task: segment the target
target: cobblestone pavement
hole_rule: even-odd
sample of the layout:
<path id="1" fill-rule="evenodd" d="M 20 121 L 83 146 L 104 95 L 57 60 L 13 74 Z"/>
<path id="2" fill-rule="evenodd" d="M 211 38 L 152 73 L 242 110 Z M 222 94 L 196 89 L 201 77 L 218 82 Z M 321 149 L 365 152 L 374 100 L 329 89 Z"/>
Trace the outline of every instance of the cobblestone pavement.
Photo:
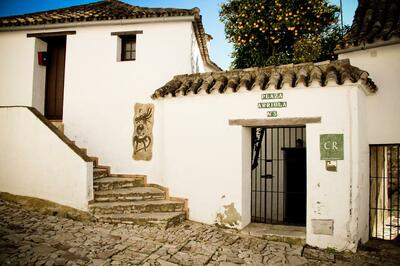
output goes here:
<path id="1" fill-rule="evenodd" d="M 98 223 L 85 223 L 55 216 L 47 216 L 26 210 L 16 203 L 0 200 L 0 265 L 166 265 L 234 265 L 238 264 L 259 265 L 292 265 L 319 264 L 318 261 L 309 261 L 301 256 L 302 247 L 278 242 L 273 242 L 240 235 L 234 231 L 220 229 L 215 227 L 191 222 L 186 222 L 178 226 L 163 230 L 152 227 L 127 225 L 114 225 Z"/>

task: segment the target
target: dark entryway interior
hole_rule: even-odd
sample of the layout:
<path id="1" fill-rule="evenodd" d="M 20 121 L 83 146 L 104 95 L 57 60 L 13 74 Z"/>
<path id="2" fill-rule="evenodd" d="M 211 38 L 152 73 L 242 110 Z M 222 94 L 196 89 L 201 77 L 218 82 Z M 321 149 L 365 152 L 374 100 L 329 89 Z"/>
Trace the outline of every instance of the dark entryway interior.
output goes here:
<path id="1" fill-rule="evenodd" d="M 370 237 L 379 239 L 400 241 L 400 200 L 399 196 L 400 192 L 400 144 L 381 144 L 379 145 L 370 145 Z"/>
<path id="2" fill-rule="evenodd" d="M 306 135 L 306 130 L 304 126 L 296 127 L 274 127 L 252 128 L 252 158 L 251 191 L 251 216 L 252 222 L 276 224 L 301 225 L 306 225 L 306 147 L 305 143 Z"/>
<path id="3" fill-rule="evenodd" d="M 45 92 L 45 115 L 47 119 L 54 120 L 62 120 L 63 114 L 64 85 L 65 67 L 66 40 L 66 35 L 62 36 L 46 37 L 41 39 L 47 43 L 47 58 Z"/>

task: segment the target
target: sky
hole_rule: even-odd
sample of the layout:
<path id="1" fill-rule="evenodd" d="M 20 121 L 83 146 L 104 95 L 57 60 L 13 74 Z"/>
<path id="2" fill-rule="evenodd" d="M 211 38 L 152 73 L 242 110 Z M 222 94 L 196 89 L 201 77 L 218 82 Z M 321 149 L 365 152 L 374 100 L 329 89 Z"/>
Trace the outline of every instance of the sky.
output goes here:
<path id="1" fill-rule="evenodd" d="M 203 18 L 203 22 L 206 32 L 212 35 L 214 39 L 211 43 L 210 54 L 211 59 L 224 69 L 228 69 L 231 62 L 231 57 L 232 45 L 226 40 L 224 32 L 224 26 L 219 19 L 219 11 L 221 3 L 223 3 L 227 0 L 122 0 L 125 2 L 134 5 L 149 7 L 164 7 L 187 8 L 199 7 Z M 23 14 L 65 7 L 93 2 L 98 0 L 0 0 L 0 16 L 7 16 Z M 354 13 L 357 6 L 357 0 L 342 0 L 343 4 L 344 24 L 347 25 L 351 25 Z M 330 0 L 331 3 L 339 5 L 340 0 Z"/>

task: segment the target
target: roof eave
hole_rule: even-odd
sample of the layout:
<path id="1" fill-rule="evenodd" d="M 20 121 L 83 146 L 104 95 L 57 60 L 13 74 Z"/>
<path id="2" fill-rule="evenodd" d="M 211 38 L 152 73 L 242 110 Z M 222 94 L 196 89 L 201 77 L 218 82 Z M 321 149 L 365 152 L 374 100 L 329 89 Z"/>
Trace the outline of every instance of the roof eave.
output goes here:
<path id="1" fill-rule="evenodd" d="M 207 46 L 206 34 L 207 34 L 204 30 L 201 17 L 198 8 L 194 16 L 193 27 L 201 55 L 204 63 L 213 71 L 221 71 L 222 69 L 215 63 L 211 60 L 209 54 Z"/>
<path id="2" fill-rule="evenodd" d="M 107 20 L 92 21 L 72 22 L 63 23 L 47 24 L 25 25 L 18 26 L 4 27 L 0 27 L 0 32 L 20 31 L 41 30 L 53 29 L 68 28 L 81 27 L 109 25 L 117 25 L 140 24 L 144 23 L 165 22 L 188 21 L 194 22 L 195 18 L 192 14 L 191 16 L 162 17 L 150 18 L 137 18 L 129 19 Z"/>
<path id="3" fill-rule="evenodd" d="M 342 54 L 357 51 L 369 49 L 374 48 L 382 47 L 391 45 L 398 44 L 400 43 L 400 37 L 395 36 L 388 40 L 382 40 L 376 41 L 372 43 L 365 43 L 365 42 L 359 45 L 355 46 L 351 46 L 347 48 L 339 49 L 335 50 L 334 53 L 337 54 Z"/>
<path id="4" fill-rule="evenodd" d="M 214 72 L 223 71 L 223 69 L 221 68 L 215 63 L 211 60 L 209 58 L 209 62 L 206 61 L 206 63 L 207 67 L 211 69 Z"/>
<path id="5" fill-rule="evenodd" d="M 155 99 L 183 96 L 191 94 L 199 95 L 214 94 L 229 92 L 237 93 L 239 91 L 264 91 L 268 89 L 285 89 L 299 87 L 352 87 L 356 86 L 364 91 L 368 95 L 374 94 L 377 90 L 375 83 L 369 77 L 369 73 L 351 65 L 349 59 L 342 59 L 342 60 L 313 63 L 293 64 L 260 68 L 255 68 L 205 73 L 199 73 L 187 75 L 178 75 L 154 92 L 151 97 Z"/>

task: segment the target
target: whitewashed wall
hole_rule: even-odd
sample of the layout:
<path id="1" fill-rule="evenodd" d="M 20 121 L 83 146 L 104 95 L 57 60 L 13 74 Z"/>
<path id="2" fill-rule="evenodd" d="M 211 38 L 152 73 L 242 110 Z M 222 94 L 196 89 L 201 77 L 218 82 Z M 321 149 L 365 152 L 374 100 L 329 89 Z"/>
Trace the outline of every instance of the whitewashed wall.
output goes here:
<path id="1" fill-rule="evenodd" d="M 399 121 L 400 107 L 399 103 L 400 95 L 400 44 L 380 47 L 340 54 L 338 59 L 350 59 L 351 64 L 369 72 L 370 76 L 379 88 L 373 97 L 367 97 L 365 101 L 361 101 L 359 110 L 365 110 L 359 116 L 364 117 L 364 121 L 358 126 L 368 133 L 365 135 L 360 135 L 358 151 L 363 154 L 362 159 L 353 163 L 358 168 L 360 179 L 356 185 L 363 190 L 368 190 L 368 194 L 361 194 L 359 198 L 356 198 L 359 204 L 359 211 L 362 212 L 358 221 L 359 229 L 363 231 L 362 236 L 364 241 L 368 241 L 369 221 L 369 184 L 367 181 L 369 177 L 369 152 L 368 144 L 381 144 L 400 143 L 400 125 Z"/>
<path id="2" fill-rule="evenodd" d="M 46 66 L 38 65 L 38 52 L 42 52 L 47 51 L 47 43 L 37 38 L 34 38 L 35 40 L 34 63 L 33 68 L 34 74 L 33 72 L 33 77 L 32 100 L 32 107 L 35 107 L 40 113 L 44 114 L 45 110 L 45 97 L 46 75 Z"/>
<path id="3" fill-rule="evenodd" d="M 32 106 L 32 94 L 34 69 L 35 53 L 35 38 L 27 38 L 26 33 L 18 32 L 11 32 L 9 33 L 0 33 L 0 105 L 23 105 Z"/>
<path id="4" fill-rule="evenodd" d="M 11 108 L 0 107 L 0 191 L 14 194 L 41 198 L 82 210 L 88 210 L 88 201 L 93 198 L 93 167 L 92 162 L 87 162 L 80 157 L 44 124 L 26 107 L 9 107 Z"/>
<path id="5" fill-rule="evenodd" d="M 352 65 L 356 66 L 364 70 L 368 71 L 371 77 L 378 86 L 378 90 L 375 97 L 368 98 L 366 104 L 366 114 L 368 118 L 368 142 L 371 144 L 396 143 L 400 143 L 400 125 L 399 121 L 400 107 L 399 101 L 400 97 L 400 43 L 393 45 L 357 51 L 348 53 L 340 54 L 339 59 L 349 58 Z"/>
<path id="6" fill-rule="evenodd" d="M 163 85 L 175 75 L 180 74 L 192 73 L 196 56 L 200 66 L 199 71 L 205 71 L 193 30 L 192 21 L 189 17 L 187 20 L 154 22 L 125 25 L 108 25 L 11 32 L 0 32 L 0 101 L 0 105 L 20 105 L 33 106 L 43 113 L 44 104 L 45 68 L 37 64 L 37 52 L 46 50 L 45 43 L 36 38 L 27 38 L 27 33 L 63 31 L 74 30 L 76 34 L 67 36 L 64 96 L 64 118 L 65 134 L 76 141 L 77 145 L 83 148 L 87 148 L 90 155 L 99 157 L 101 164 L 110 165 L 115 173 L 147 174 L 150 182 L 162 183 L 161 158 L 163 154 L 161 137 L 155 139 L 152 162 L 135 161 L 132 159 L 133 105 L 138 102 L 144 103 L 151 102 L 150 96 L 155 89 Z M 137 34 L 136 61 L 118 61 L 118 36 L 111 36 L 111 32 L 131 31 L 141 30 L 144 34 Z M 160 136 L 162 131 L 161 115 L 163 110 L 156 107 L 154 134 Z"/>
<path id="7" fill-rule="evenodd" d="M 246 226 L 250 221 L 250 128 L 228 125 L 229 119 L 265 119 L 267 109 L 257 109 L 257 103 L 261 101 L 261 94 L 266 92 L 242 92 L 234 94 L 179 97 L 159 100 L 158 107 L 162 106 L 163 112 L 164 157 L 161 164 L 164 171 L 165 185 L 170 188 L 171 195 L 189 198 L 190 219 L 211 224 L 216 222 L 217 213 L 224 213 L 224 206 L 233 203 L 241 218 L 239 228 Z M 368 190 L 364 185 L 369 180 L 366 175 L 359 175 L 360 169 L 353 162 L 368 160 L 368 154 L 360 152 L 368 149 L 366 142 L 362 141 L 364 132 L 361 128 L 364 123 L 361 110 L 365 95 L 357 86 L 341 87 L 307 88 L 285 89 L 278 92 L 284 92 L 284 99 L 288 104 L 287 108 L 278 110 L 280 118 L 307 117 L 321 117 L 321 124 L 308 124 L 306 128 L 307 160 L 307 244 L 323 248 L 330 247 L 340 250 L 354 250 L 359 239 L 368 237 L 367 225 L 368 211 L 361 213 L 359 209 Z M 338 161 L 338 172 L 328 172 L 325 168 L 325 162 L 320 160 L 319 141 L 320 134 L 337 134 L 344 134 L 344 161 Z M 334 236 L 312 234 L 311 219 L 334 219 Z"/>
<path id="8" fill-rule="evenodd" d="M 192 73 L 201 73 L 206 72 L 205 69 L 204 62 L 201 56 L 200 50 L 198 44 L 194 31 L 193 31 L 191 35 L 192 44 L 191 47 L 192 57 L 191 55 L 192 61 Z"/>
<path id="9" fill-rule="evenodd" d="M 162 174 L 161 161 L 162 151 L 161 138 L 154 138 L 153 158 L 150 162 L 136 161 L 132 160 L 133 110 L 134 104 L 138 102 L 143 103 L 151 102 L 150 96 L 154 90 L 167 82 L 173 75 L 191 72 L 191 21 L 143 24 L 119 26 L 84 27 L 76 29 L 76 35 L 67 36 L 67 47 L 64 102 L 64 117 L 65 131 L 68 136 L 77 141 L 78 146 L 85 147 L 91 155 L 99 157 L 101 164 L 110 165 L 114 173 L 122 173 L 147 174 L 150 182 L 162 183 Z M 142 30 L 143 34 L 137 34 L 136 61 L 117 61 L 117 49 L 118 37 L 109 33 L 117 31 L 132 31 Z M 156 107 L 154 133 L 159 136 L 162 131 L 161 115 L 163 111 Z"/>

